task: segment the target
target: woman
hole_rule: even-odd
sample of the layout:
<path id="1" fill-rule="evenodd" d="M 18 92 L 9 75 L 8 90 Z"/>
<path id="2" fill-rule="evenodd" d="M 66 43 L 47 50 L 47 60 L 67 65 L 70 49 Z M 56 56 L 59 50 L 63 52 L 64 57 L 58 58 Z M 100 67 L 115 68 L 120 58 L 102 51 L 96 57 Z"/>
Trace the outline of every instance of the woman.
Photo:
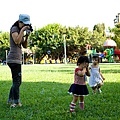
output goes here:
<path id="1" fill-rule="evenodd" d="M 7 63 L 10 69 L 11 69 L 12 77 L 12 84 L 9 94 L 8 103 L 9 103 L 11 107 L 22 106 L 21 102 L 20 104 L 19 92 L 19 88 L 21 84 L 21 72 L 22 56 L 22 47 L 25 48 L 27 48 L 27 41 L 29 34 L 24 35 L 24 31 L 26 31 L 30 29 L 30 16 L 26 14 L 20 14 L 19 16 L 19 20 L 15 22 L 12 26 L 10 30 L 10 49 L 9 53 L 7 57 Z"/>

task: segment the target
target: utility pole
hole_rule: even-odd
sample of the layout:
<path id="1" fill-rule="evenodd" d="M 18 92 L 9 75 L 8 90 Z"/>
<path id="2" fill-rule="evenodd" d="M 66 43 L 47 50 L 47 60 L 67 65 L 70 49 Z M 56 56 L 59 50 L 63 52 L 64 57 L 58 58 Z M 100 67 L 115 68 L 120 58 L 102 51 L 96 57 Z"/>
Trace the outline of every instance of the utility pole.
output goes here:
<path id="1" fill-rule="evenodd" d="M 67 60 L 66 49 L 66 43 L 65 34 L 63 35 L 64 41 L 64 63 L 67 64 Z"/>

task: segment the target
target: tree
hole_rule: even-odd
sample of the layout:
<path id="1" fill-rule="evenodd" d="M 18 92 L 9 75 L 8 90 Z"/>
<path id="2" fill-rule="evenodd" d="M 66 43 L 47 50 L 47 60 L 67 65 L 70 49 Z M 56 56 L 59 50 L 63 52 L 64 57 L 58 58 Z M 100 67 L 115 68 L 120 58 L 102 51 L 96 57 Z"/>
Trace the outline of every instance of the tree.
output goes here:
<path id="1" fill-rule="evenodd" d="M 111 33 L 112 31 L 114 34 L 113 39 L 113 41 L 114 39 L 117 44 L 118 48 L 120 48 L 120 23 L 117 23 L 113 29 L 111 29 Z"/>
<path id="2" fill-rule="evenodd" d="M 63 52 L 63 35 L 61 31 L 62 31 L 63 27 L 59 24 L 48 24 L 48 25 L 40 29 L 36 30 L 31 34 L 30 39 L 30 48 L 33 48 L 35 50 L 35 54 L 37 59 L 37 61 L 39 64 L 41 60 L 47 55 L 50 57 L 53 56 L 54 58 L 55 59 L 59 57 L 61 53 L 62 50 Z"/>
<path id="3" fill-rule="evenodd" d="M 104 23 L 100 24 L 97 24 L 93 27 L 93 31 L 91 39 L 91 45 L 93 48 L 97 48 L 98 50 L 102 50 L 103 48 L 103 44 L 106 39 L 105 28 L 105 27 Z"/>
<path id="4" fill-rule="evenodd" d="M 9 33 L 7 32 L 1 32 L 0 35 L 0 59 L 5 60 L 6 58 L 6 50 L 9 51 Z"/>

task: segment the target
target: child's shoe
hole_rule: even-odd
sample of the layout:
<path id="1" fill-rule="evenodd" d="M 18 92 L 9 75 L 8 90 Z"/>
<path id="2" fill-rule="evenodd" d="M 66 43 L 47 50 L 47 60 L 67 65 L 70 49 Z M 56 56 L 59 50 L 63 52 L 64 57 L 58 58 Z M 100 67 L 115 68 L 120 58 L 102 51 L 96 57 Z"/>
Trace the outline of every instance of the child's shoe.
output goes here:
<path id="1" fill-rule="evenodd" d="M 14 103 L 10 105 L 11 108 L 20 107 L 23 105 L 21 103 L 17 103 L 17 104 Z"/>
<path id="2" fill-rule="evenodd" d="M 82 110 L 84 110 L 84 102 L 79 102 L 80 108 Z"/>

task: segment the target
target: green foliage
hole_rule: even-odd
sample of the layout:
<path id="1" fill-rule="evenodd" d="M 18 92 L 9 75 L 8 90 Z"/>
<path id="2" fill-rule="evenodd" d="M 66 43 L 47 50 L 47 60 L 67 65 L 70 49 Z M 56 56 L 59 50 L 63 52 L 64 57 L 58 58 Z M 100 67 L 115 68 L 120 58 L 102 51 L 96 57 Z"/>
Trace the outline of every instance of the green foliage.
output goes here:
<path id="1" fill-rule="evenodd" d="M 94 26 L 93 31 L 92 38 L 91 39 L 91 43 L 92 47 L 98 49 L 96 50 L 101 50 L 103 46 L 104 41 L 106 40 L 105 30 L 105 26 L 102 22 L 102 24 L 98 24 Z M 97 46 L 97 47 L 96 48 L 96 46 Z"/>
<path id="2" fill-rule="evenodd" d="M 5 60 L 5 55 L 6 55 L 5 51 L 8 50 L 9 50 L 9 33 L 7 32 L 2 33 L 1 31 L 0 36 L 0 59 Z"/>
<path id="3" fill-rule="evenodd" d="M 46 52 L 50 51 L 51 52 L 51 56 L 55 55 L 54 56 L 54 57 L 60 55 L 61 53 L 62 50 L 63 52 L 63 37 L 61 33 L 62 29 L 61 25 L 57 24 L 50 24 L 46 26 L 33 32 L 30 37 L 30 38 L 32 42 L 32 44 L 30 44 L 30 47 L 33 47 L 35 49 L 36 57 L 40 60 L 39 62 L 41 61 L 44 56 L 47 56 L 45 55 L 49 53 Z"/>
<path id="4" fill-rule="evenodd" d="M 73 75 L 75 66 L 74 64 L 70 65 L 65 65 L 59 64 L 61 65 L 23 65 L 23 82 L 20 89 L 21 90 L 20 95 L 23 106 L 20 108 L 9 108 L 9 107 L 6 103 L 8 97 L 8 93 L 12 83 L 11 82 L 11 74 L 10 70 L 8 66 L 0 66 L 0 79 L 1 89 L 0 93 L 1 97 L 0 103 L 1 101 L 0 108 L 0 120 L 119 120 L 120 116 L 120 100 L 119 98 L 120 94 L 119 90 L 120 82 L 120 69 L 119 64 L 100 64 L 101 70 L 106 79 L 104 82 L 104 86 L 102 88 L 102 93 L 100 94 L 93 95 L 92 92 L 91 88 L 88 86 L 89 91 L 90 95 L 85 97 L 85 111 L 80 111 L 79 107 L 77 102 L 76 110 L 76 114 L 71 114 L 67 112 L 69 109 L 69 105 L 72 100 L 72 96 L 70 96 L 67 92 L 70 86 L 73 82 Z"/>
<path id="5" fill-rule="evenodd" d="M 52 59 L 62 58 L 64 54 L 63 39 L 63 35 L 65 34 L 66 43 L 67 51 L 67 56 L 74 56 L 75 53 L 80 51 L 81 46 L 86 46 L 86 44 L 90 44 L 92 47 L 97 49 L 98 50 L 102 50 L 103 44 L 106 39 L 105 31 L 105 27 L 104 23 L 100 24 L 101 23 L 94 25 L 93 30 L 94 31 L 89 31 L 87 27 L 84 28 L 79 26 L 73 27 L 68 27 L 59 25 L 61 24 L 57 24 L 53 23 L 55 24 L 49 24 L 46 26 L 37 30 L 35 29 L 29 38 L 29 47 L 33 52 L 34 53 L 38 63 L 40 63 L 40 62 L 45 55 L 46 57 L 47 52 L 49 51 L 52 53 L 48 56 L 50 57 L 54 58 Z M 7 32 L 0 32 L 0 59 L 4 60 L 5 58 L 5 51 L 8 50 L 9 52 L 9 33 Z M 116 41 L 118 48 L 120 48 L 120 25 L 118 22 L 112 30 L 110 27 L 108 28 L 110 32 L 112 32 L 114 33 L 114 37 L 112 39 Z"/>
<path id="6" fill-rule="evenodd" d="M 57 59 L 59 58 L 60 60 L 63 59 L 64 55 L 64 38 L 63 36 L 65 35 L 66 46 L 67 52 L 67 57 L 72 57 L 72 59 L 75 54 L 79 54 L 81 50 L 81 46 L 84 47 L 88 44 L 95 48 L 99 50 L 103 47 L 103 44 L 106 39 L 105 32 L 105 26 L 102 22 L 102 24 L 96 24 L 93 29 L 93 31 L 89 31 L 87 27 L 83 27 L 85 28 L 79 26 L 73 27 L 69 27 L 63 26 L 59 24 L 53 23 L 55 24 L 49 24 L 41 28 L 37 29 L 34 30 L 29 37 L 29 49 L 33 52 L 35 59 L 35 63 L 40 63 L 43 58 L 47 55 L 48 55 L 48 58 Z M 9 34 L 7 33 L 0 33 L 0 58 L 5 59 L 5 50 L 9 50 Z M 119 37 L 119 30 L 118 32 L 116 37 Z M 120 41 L 116 39 L 118 42 Z"/>
<path id="7" fill-rule="evenodd" d="M 101 24 L 97 24 L 93 27 L 93 31 L 96 31 L 103 34 L 104 37 L 105 33 L 105 24 L 103 23 Z"/>
<path id="8" fill-rule="evenodd" d="M 91 34 L 92 33 L 88 31 L 88 28 L 80 28 L 79 26 L 75 28 L 76 37 L 77 37 L 76 41 L 76 45 L 83 46 L 87 46 L 85 45 L 90 43 Z"/>
<path id="9" fill-rule="evenodd" d="M 120 23 L 116 24 L 114 28 L 113 27 L 112 31 L 114 34 L 113 38 L 116 42 L 119 49 L 120 47 L 120 24 L 118 24 Z"/>
<path id="10" fill-rule="evenodd" d="M 87 44 L 93 45 L 91 46 L 95 48 L 97 46 L 99 49 L 103 44 L 104 39 L 105 41 L 104 32 L 104 24 L 100 25 L 101 24 L 96 25 L 97 29 L 94 30 L 92 34 L 91 30 L 90 32 L 87 27 L 83 28 L 83 27 L 76 26 L 76 27 L 64 27 L 59 24 L 48 24 L 48 25 L 40 29 L 36 30 L 31 34 L 30 39 L 30 48 L 34 49 L 35 51 L 36 56 L 40 62 L 45 55 L 46 57 L 47 51 L 49 51 L 51 52 L 49 56 L 50 57 L 52 56 L 53 59 L 57 59 L 57 58 L 61 59 L 63 57 L 64 53 L 64 47 L 63 45 L 64 41 L 63 37 L 65 34 L 66 46 L 67 52 L 67 56 L 74 56 L 75 52 L 79 53 L 82 45 L 83 46 L 86 47 L 86 43 Z"/>

